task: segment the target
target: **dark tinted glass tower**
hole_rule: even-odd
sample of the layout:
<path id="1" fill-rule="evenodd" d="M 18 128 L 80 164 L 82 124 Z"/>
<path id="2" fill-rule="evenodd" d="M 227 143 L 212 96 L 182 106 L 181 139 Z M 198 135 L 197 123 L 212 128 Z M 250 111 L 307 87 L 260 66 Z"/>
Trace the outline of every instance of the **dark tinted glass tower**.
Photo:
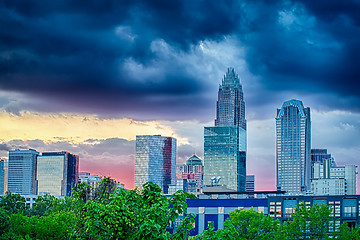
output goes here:
<path id="1" fill-rule="evenodd" d="M 238 191 L 245 191 L 246 173 L 246 132 L 245 105 L 242 88 L 239 78 L 233 68 L 229 68 L 222 81 L 222 83 L 219 87 L 216 112 L 215 127 L 204 127 L 204 185 L 214 185 L 213 179 L 221 179 L 216 181 L 215 184 L 224 185 L 231 189 Z"/>

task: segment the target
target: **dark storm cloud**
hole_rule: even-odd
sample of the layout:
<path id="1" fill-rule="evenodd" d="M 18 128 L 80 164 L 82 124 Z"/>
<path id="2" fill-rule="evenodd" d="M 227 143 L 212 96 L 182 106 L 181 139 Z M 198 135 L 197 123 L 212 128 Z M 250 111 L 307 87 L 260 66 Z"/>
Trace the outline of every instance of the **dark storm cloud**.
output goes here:
<path id="1" fill-rule="evenodd" d="M 259 11 L 254 11 L 250 16 L 256 29 L 240 37 L 248 49 L 247 61 L 252 73 L 259 76 L 267 89 L 280 91 L 296 91 L 305 95 L 314 94 L 331 94 L 343 100 L 339 105 L 339 99 L 333 98 L 331 102 L 326 95 L 318 102 L 335 108 L 359 110 L 359 83 L 358 78 L 360 71 L 358 65 L 360 53 L 360 47 L 359 40 L 360 36 L 359 19 L 358 11 L 360 3 L 348 1 L 344 4 L 337 1 L 295 1 L 281 3 L 274 6 L 264 5 L 253 3 Z M 261 17 L 265 13 L 269 16 Z"/>
<path id="2" fill-rule="evenodd" d="M 304 94 L 327 93 L 344 98 L 344 104 L 340 105 L 335 101 L 326 103 L 339 108 L 355 109 L 360 104 L 357 78 L 360 74 L 358 66 L 360 51 L 358 40 L 360 36 L 358 9 L 360 5 L 353 0 L 346 3 L 316 1 L 271 1 L 173 1 L 90 1 L 85 4 L 81 1 L 0 1 L 0 27 L 7 30 L 0 32 L 0 88 L 9 91 L 21 92 L 38 100 L 34 110 L 47 111 L 80 111 L 104 114 L 116 111 L 126 116 L 151 118 L 155 111 L 160 118 L 204 118 L 204 112 L 213 113 L 214 104 L 209 102 L 209 94 L 216 96 L 213 91 L 220 81 L 221 75 L 214 79 L 209 71 L 223 60 L 216 59 L 203 67 L 203 60 L 193 48 L 203 41 L 223 42 L 226 37 L 233 37 L 237 43 L 229 47 L 244 47 L 246 60 L 250 73 L 259 78 L 260 86 L 250 96 L 246 104 L 257 106 L 262 102 L 256 100 L 260 93 L 278 91 L 297 91 Z"/>

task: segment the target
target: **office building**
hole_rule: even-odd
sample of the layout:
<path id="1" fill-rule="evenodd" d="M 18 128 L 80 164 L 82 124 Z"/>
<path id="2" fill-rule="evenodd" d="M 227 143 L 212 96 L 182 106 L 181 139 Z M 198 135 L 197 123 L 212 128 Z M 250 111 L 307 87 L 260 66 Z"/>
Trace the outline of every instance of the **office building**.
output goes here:
<path id="1" fill-rule="evenodd" d="M 186 162 L 186 164 L 182 164 L 177 166 L 178 169 L 177 174 L 177 179 L 181 179 L 186 180 L 186 183 L 180 183 L 180 186 L 186 186 L 187 191 L 191 193 L 196 193 L 196 190 L 200 188 L 202 186 L 203 180 L 203 166 L 202 161 L 199 157 L 194 154 L 194 155 L 189 158 Z M 186 188 L 182 189 L 183 190 Z"/>
<path id="2" fill-rule="evenodd" d="M 36 182 L 37 164 L 37 157 L 40 153 L 35 150 L 31 149 L 27 150 L 17 150 L 19 149 L 13 151 L 9 151 L 8 164 L 8 191 L 25 195 L 37 194 Z"/>
<path id="3" fill-rule="evenodd" d="M 95 188 L 100 181 L 101 183 L 101 177 L 96 175 L 93 175 L 88 172 L 80 172 L 79 175 L 79 182 L 83 182 L 88 184 L 92 187 Z"/>
<path id="4" fill-rule="evenodd" d="M 194 228 L 190 230 L 190 236 L 200 235 L 212 225 L 215 231 L 224 227 L 224 223 L 229 216 L 231 211 L 238 209 L 248 210 L 250 209 L 266 215 L 278 220 L 282 223 L 291 220 L 293 213 L 300 202 L 305 203 L 307 208 L 315 205 L 327 204 L 332 211 L 330 220 L 333 224 L 329 225 L 328 232 L 329 234 L 339 229 L 340 226 L 345 223 L 348 226 L 353 229 L 360 224 L 360 195 L 336 196 L 308 196 L 300 195 L 284 196 L 272 194 L 258 198 L 244 198 L 230 197 L 235 194 L 216 194 L 214 195 L 200 195 L 198 199 L 187 199 L 187 213 L 195 214 Z"/>
<path id="5" fill-rule="evenodd" d="M 5 194 L 8 190 L 7 186 L 8 188 L 8 161 L 5 161 L 4 164 L 4 192 Z"/>
<path id="6" fill-rule="evenodd" d="M 356 195 L 356 174 L 357 174 L 355 165 L 339 166 L 332 166 L 333 158 L 329 159 L 325 159 L 322 163 L 318 162 L 314 163 L 314 177 L 311 181 L 311 190 L 314 195 Z"/>
<path id="7" fill-rule="evenodd" d="M 239 78 L 233 68 L 229 68 L 223 79 L 218 92 L 218 100 L 216 106 L 216 112 L 215 127 L 204 127 L 204 185 L 225 185 L 230 189 L 237 191 L 245 191 L 246 173 L 246 130 L 245 105 L 243 93 Z"/>
<path id="8" fill-rule="evenodd" d="M 324 160 L 328 159 L 332 159 L 331 166 L 336 166 L 336 164 L 334 160 L 331 156 L 331 154 L 327 152 L 327 149 L 311 149 L 311 179 L 315 178 L 314 177 L 314 163 L 320 163 L 322 164 Z"/>
<path id="9" fill-rule="evenodd" d="M 310 190 L 311 165 L 310 152 L 311 147 L 310 138 L 311 131 L 310 112 L 310 107 L 305 108 L 301 101 L 292 99 L 283 103 L 281 109 L 277 109 L 276 124 L 276 147 L 277 181 L 277 190 L 285 191 L 289 194 L 302 194 Z"/>
<path id="10" fill-rule="evenodd" d="M 46 194 L 50 194 L 56 196 L 70 196 L 75 186 L 78 181 L 79 165 L 79 157 L 75 155 L 62 151 L 64 152 L 45 152 L 37 158 L 37 177 L 38 193 L 39 195 Z"/>
<path id="11" fill-rule="evenodd" d="M 168 189 L 170 185 L 176 185 L 176 139 L 171 137 L 164 137 L 160 135 L 143 135 L 141 136 L 136 136 L 136 147 L 135 170 L 135 187 L 141 190 L 143 184 L 150 181 L 157 184 L 163 191 L 166 195 L 168 193 Z"/>
<path id="12" fill-rule="evenodd" d="M 327 152 L 327 149 L 311 149 L 311 162 L 314 163 L 316 162 L 323 163 L 323 160 L 330 159 L 332 157 L 330 153 Z M 336 163 L 335 162 L 334 160 L 332 164 Z"/>
<path id="13" fill-rule="evenodd" d="M 255 175 L 247 175 L 246 178 L 246 186 L 245 191 L 248 192 L 254 192 L 255 190 Z"/>
<path id="14" fill-rule="evenodd" d="M 5 186 L 5 170 L 4 172 L 5 164 L 5 160 L 1 159 L 0 160 L 0 195 L 3 195 L 5 192 L 4 188 Z"/>

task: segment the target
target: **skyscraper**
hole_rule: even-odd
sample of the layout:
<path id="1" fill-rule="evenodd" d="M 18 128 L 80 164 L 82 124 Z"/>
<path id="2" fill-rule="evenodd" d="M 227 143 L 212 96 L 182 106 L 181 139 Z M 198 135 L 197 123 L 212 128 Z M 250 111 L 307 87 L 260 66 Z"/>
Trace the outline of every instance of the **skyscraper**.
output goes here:
<path id="1" fill-rule="evenodd" d="M 277 190 L 281 190 L 291 194 L 300 194 L 310 190 L 311 161 L 310 156 L 311 143 L 310 142 L 311 127 L 310 114 L 310 107 L 305 108 L 301 101 L 295 99 L 284 102 L 281 109 L 277 109 L 276 124 L 276 148 L 277 170 Z"/>
<path id="2" fill-rule="evenodd" d="M 36 182 L 37 162 L 37 157 L 40 153 L 35 150 L 31 149 L 27 150 L 17 150 L 19 149 L 13 151 L 9 151 L 8 166 L 8 191 L 25 195 L 37 194 Z"/>
<path id="3" fill-rule="evenodd" d="M 78 181 L 79 165 L 79 157 L 75 155 L 62 151 L 64 152 L 45 152 L 37 158 L 37 176 L 38 194 L 46 194 L 46 193 L 57 196 L 70 196 L 75 185 Z"/>
<path id="4" fill-rule="evenodd" d="M 160 135 L 143 135 L 141 136 L 136 136 L 136 147 L 135 170 L 135 187 L 141 190 L 143 184 L 150 181 L 157 184 L 161 188 L 166 195 L 168 192 L 169 185 L 173 185 L 176 184 L 176 139 L 171 137 L 164 137 Z"/>
<path id="5" fill-rule="evenodd" d="M 225 185 L 229 188 L 238 191 L 245 191 L 246 173 L 246 132 L 245 105 L 242 88 L 239 78 L 233 68 L 229 68 L 223 79 L 218 92 L 218 98 L 216 112 L 215 127 L 204 127 L 204 184 L 209 185 L 216 184 Z"/>

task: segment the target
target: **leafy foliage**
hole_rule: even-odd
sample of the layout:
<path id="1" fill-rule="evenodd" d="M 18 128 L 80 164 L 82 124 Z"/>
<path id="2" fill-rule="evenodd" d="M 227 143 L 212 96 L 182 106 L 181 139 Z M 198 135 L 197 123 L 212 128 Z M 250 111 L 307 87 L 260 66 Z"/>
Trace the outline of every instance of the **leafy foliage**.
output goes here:
<path id="1" fill-rule="evenodd" d="M 270 217 L 256 211 L 252 210 L 241 210 L 237 209 L 230 213 L 230 218 L 225 221 L 224 225 L 224 229 L 219 236 L 224 239 L 239 239 L 237 238 L 246 239 L 273 239 L 277 233 L 279 229 L 279 222 L 274 220 Z"/>
<path id="2" fill-rule="evenodd" d="M 175 193 L 170 199 L 163 195 L 162 196 L 160 187 L 151 182 L 144 184 L 141 193 L 136 190 L 129 190 L 119 189 L 119 191 L 114 191 L 109 186 L 110 182 L 105 179 L 104 186 L 97 197 L 89 198 L 85 203 L 78 205 L 82 218 L 77 236 L 81 238 L 94 239 L 168 239 L 170 236 L 166 230 L 170 222 L 173 222 L 181 214 L 185 212 L 186 208 L 186 198 L 190 195 L 184 192 Z M 186 231 L 181 227 L 182 235 Z M 81 198 L 82 195 L 76 195 Z M 78 201 L 82 202 L 83 198 Z"/>
<path id="3" fill-rule="evenodd" d="M 213 227 L 209 227 L 201 236 L 197 236 L 192 239 L 260 239 L 280 239 L 279 229 L 280 221 L 275 221 L 270 217 L 256 211 L 252 209 L 248 210 L 242 210 L 236 209 L 230 213 L 230 217 L 225 221 L 223 229 L 213 232 Z"/>
<path id="4" fill-rule="evenodd" d="M 291 220 L 286 222 L 282 226 L 282 230 L 285 234 L 287 239 L 303 239 L 307 238 L 316 239 L 328 239 L 328 232 L 330 221 L 330 215 L 331 211 L 329 207 L 325 204 L 321 205 L 314 204 L 311 208 L 306 206 L 304 202 L 300 202 L 293 215 Z"/>
<path id="5" fill-rule="evenodd" d="M 290 220 L 282 224 L 278 221 L 253 210 L 236 210 L 230 213 L 230 217 L 225 221 L 223 229 L 215 231 L 212 225 L 199 236 L 189 237 L 189 232 L 193 227 L 195 215 L 186 213 L 186 199 L 195 197 L 183 191 L 179 191 L 171 196 L 161 195 L 161 188 L 151 182 L 144 184 L 142 191 L 134 190 L 116 189 L 116 182 L 109 178 L 104 178 L 95 189 L 84 183 L 79 184 L 72 197 L 67 197 L 59 199 L 49 195 L 39 197 L 31 210 L 25 204 L 25 199 L 18 194 L 8 193 L 0 198 L 0 239 L 86 239 L 90 240 L 125 239 L 165 239 L 169 240 L 182 239 L 255 239 L 329 239 L 328 233 L 329 225 L 332 221 L 329 207 L 325 205 L 314 205 L 310 208 L 303 203 L 299 204 Z M 330 237 L 337 239 L 360 239 L 360 228 L 351 229 L 344 223 L 338 231 L 334 232 Z M 184 218 L 174 233 L 174 223 L 179 217 Z"/>
<path id="6" fill-rule="evenodd" d="M 0 198 L 0 208 L 1 208 L 9 212 L 10 213 L 18 213 L 27 214 L 28 209 L 29 209 L 27 205 L 25 204 L 26 202 L 24 197 L 23 197 L 19 194 L 13 194 L 10 192 L 6 192 L 6 194 Z"/>
<path id="7" fill-rule="evenodd" d="M 35 203 L 29 212 L 30 216 L 36 215 L 43 216 L 47 216 L 51 214 L 51 213 L 55 213 L 63 211 L 72 211 L 74 206 L 74 202 L 73 198 L 67 197 L 62 198 L 64 199 L 58 199 L 51 195 L 43 195 L 45 196 L 40 196 L 36 199 Z"/>

